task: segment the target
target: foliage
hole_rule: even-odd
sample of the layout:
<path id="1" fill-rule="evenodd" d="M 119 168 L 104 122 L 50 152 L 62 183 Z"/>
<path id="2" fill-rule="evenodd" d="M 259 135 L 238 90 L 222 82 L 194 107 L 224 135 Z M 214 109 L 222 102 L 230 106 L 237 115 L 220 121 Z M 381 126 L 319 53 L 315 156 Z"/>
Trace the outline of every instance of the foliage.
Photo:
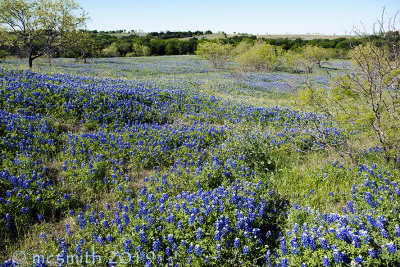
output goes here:
<path id="1" fill-rule="evenodd" d="M 201 35 L 213 34 L 212 33 L 210 30 L 208 30 L 204 32 L 202 31 L 193 31 L 195 32 L 189 31 L 184 32 L 180 31 L 174 32 L 169 31 L 163 32 L 151 32 L 146 35 L 150 37 L 155 37 L 161 39 L 167 39 L 186 38 L 193 37 Z"/>
<path id="2" fill-rule="evenodd" d="M 314 46 L 309 46 L 307 45 L 301 49 L 301 57 L 297 57 L 297 61 L 300 66 L 304 69 L 307 74 L 312 73 L 315 65 L 317 65 L 321 66 L 321 62 L 326 59 L 330 57 L 327 50 L 323 48 Z"/>
<path id="3" fill-rule="evenodd" d="M 2 0 L 0 4 L 0 24 L 5 27 L 4 42 L 9 46 L 16 48 L 21 57 L 25 56 L 29 58 L 29 67 L 32 67 L 33 60 L 46 54 L 50 54 L 59 49 L 73 44 L 76 40 L 72 38 L 71 32 L 84 25 L 87 19 L 84 13 L 78 15 L 77 12 L 81 10 L 78 4 L 72 0 L 43 0 L 39 1 L 13 0 Z"/>
<path id="4" fill-rule="evenodd" d="M 246 41 L 242 41 L 233 49 L 232 54 L 235 57 L 239 56 L 244 53 L 251 49 L 251 47 L 254 45 L 251 43 Z"/>
<path id="5" fill-rule="evenodd" d="M 269 44 L 265 44 L 264 42 L 257 42 L 252 46 L 247 49 L 247 51 L 244 51 L 236 57 L 239 63 L 241 68 L 246 71 L 272 71 L 276 70 L 279 66 L 281 62 L 280 63 L 280 58 L 283 54 L 283 50 L 279 47 L 274 46 Z M 239 46 L 239 49 L 243 50 L 244 46 Z"/>
<path id="6" fill-rule="evenodd" d="M 88 58 L 93 57 L 94 53 L 94 44 L 93 40 L 87 32 L 83 31 L 74 31 L 69 34 L 71 35 L 70 36 L 71 40 L 75 40 L 68 48 L 65 52 L 64 57 L 74 57 L 77 59 L 81 59 L 86 63 Z"/>
<path id="7" fill-rule="evenodd" d="M 144 45 L 141 45 L 137 43 L 134 43 L 132 47 L 132 52 L 131 52 L 127 54 L 127 57 L 132 57 L 149 56 L 151 54 L 150 49 L 150 48 Z"/>
<path id="8" fill-rule="evenodd" d="M 146 46 L 150 49 L 150 55 L 181 55 L 194 54 L 199 43 L 215 41 L 201 38 L 203 34 L 213 34 L 209 31 L 181 32 L 152 32 L 145 35 L 141 32 L 131 31 L 127 32 L 123 30 L 111 31 L 101 31 L 94 30 L 90 31 L 85 31 L 90 40 L 83 39 L 88 45 L 85 54 L 90 54 L 90 58 L 107 56 L 103 52 L 104 48 L 107 50 L 113 42 L 117 48 L 119 56 L 124 57 L 128 55 L 134 57 L 137 53 L 133 45 L 135 44 Z M 345 56 L 345 51 L 349 50 L 349 44 L 363 43 L 363 39 L 336 38 L 331 40 L 325 39 L 304 40 L 300 38 L 293 39 L 283 38 L 274 39 L 266 38 L 257 39 L 255 35 L 237 34 L 231 37 L 226 37 L 220 40 L 226 44 L 230 44 L 235 47 L 243 43 L 255 44 L 256 40 L 261 40 L 266 43 L 271 45 L 278 46 L 285 51 L 295 51 L 307 45 L 311 45 L 324 48 L 328 48 L 335 52 L 331 56 L 338 58 Z M 52 57 L 81 57 L 85 60 L 85 56 L 82 57 L 82 49 L 77 49 L 73 46 L 82 40 L 75 38 L 65 45 L 50 49 L 46 54 Z M 15 55 L 22 58 L 28 56 L 21 50 L 19 45 L 8 37 L 8 46 L 1 47 L 10 55 Z M 10 33 L 8 29 L 4 34 Z M 70 35 L 72 37 L 77 35 Z"/>
<path id="9" fill-rule="evenodd" d="M 7 56 L 7 52 L 3 50 L 0 50 L 0 59 L 2 59 L 6 57 Z"/>
<path id="10" fill-rule="evenodd" d="M 109 47 L 105 48 L 102 50 L 102 54 L 106 57 L 118 57 L 120 55 L 118 51 L 117 43 L 112 43 Z"/>
<path id="11" fill-rule="evenodd" d="M 242 42 L 235 48 L 234 53 L 241 70 L 246 72 L 269 71 L 275 71 L 281 68 L 290 72 L 299 72 L 301 68 L 307 73 L 312 73 L 313 71 L 314 65 L 318 64 L 321 68 L 321 61 L 334 57 L 333 51 L 315 46 L 304 46 L 300 52 L 292 50 L 285 51 L 282 47 L 269 44 L 269 43 L 261 40 L 252 45 L 246 42 Z"/>
<path id="12" fill-rule="evenodd" d="M 209 61 L 213 67 L 217 70 L 221 70 L 225 68 L 227 62 L 231 57 L 232 50 L 232 46 L 229 44 L 224 44 L 223 42 L 219 41 L 217 42 L 204 42 L 199 44 L 196 51 L 196 54 Z"/>
<path id="13" fill-rule="evenodd" d="M 282 63 L 284 67 L 285 70 L 291 72 L 295 72 L 293 73 L 299 72 L 300 66 L 302 59 L 302 55 L 298 52 L 290 50 L 286 52 L 282 58 Z"/>

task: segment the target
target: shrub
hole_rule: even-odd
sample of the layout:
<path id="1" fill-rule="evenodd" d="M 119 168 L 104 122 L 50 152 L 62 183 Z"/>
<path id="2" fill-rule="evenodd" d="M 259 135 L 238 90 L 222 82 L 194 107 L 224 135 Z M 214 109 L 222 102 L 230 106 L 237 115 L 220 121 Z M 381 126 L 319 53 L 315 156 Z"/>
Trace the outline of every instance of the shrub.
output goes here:
<path id="1" fill-rule="evenodd" d="M 304 69 L 307 74 L 312 73 L 313 71 L 314 66 L 317 65 L 321 66 L 321 62 L 325 59 L 329 58 L 329 55 L 327 49 L 315 46 L 310 46 L 308 45 L 301 49 L 301 57 L 299 57 L 299 64 Z"/>
<path id="2" fill-rule="evenodd" d="M 104 48 L 102 51 L 102 54 L 106 57 L 118 57 L 119 55 L 118 48 L 116 43 L 112 43 L 108 48 Z"/>
<path id="3" fill-rule="evenodd" d="M 290 50 L 286 52 L 282 58 L 282 63 L 285 70 L 289 72 L 299 72 L 300 64 L 302 59 L 300 53 L 296 52 L 292 50 Z"/>
<path id="4" fill-rule="evenodd" d="M 283 54 L 282 48 L 261 42 L 257 42 L 254 46 L 250 47 L 245 51 L 245 45 L 239 47 L 241 53 L 236 57 L 241 69 L 245 71 L 274 71 L 280 66 L 281 62 L 280 58 Z"/>
<path id="5" fill-rule="evenodd" d="M 137 43 L 134 43 L 132 47 L 132 52 L 129 53 L 125 56 L 130 57 L 137 57 L 146 56 L 150 56 L 151 54 L 150 48 L 144 45 L 141 45 Z"/>
<path id="6" fill-rule="evenodd" d="M 196 54 L 209 61 L 213 67 L 213 68 L 217 70 L 221 70 L 225 68 L 227 62 L 231 57 L 232 47 L 233 46 L 229 44 L 225 44 L 219 41 L 217 42 L 208 42 L 200 43 L 197 48 L 196 53 Z"/>

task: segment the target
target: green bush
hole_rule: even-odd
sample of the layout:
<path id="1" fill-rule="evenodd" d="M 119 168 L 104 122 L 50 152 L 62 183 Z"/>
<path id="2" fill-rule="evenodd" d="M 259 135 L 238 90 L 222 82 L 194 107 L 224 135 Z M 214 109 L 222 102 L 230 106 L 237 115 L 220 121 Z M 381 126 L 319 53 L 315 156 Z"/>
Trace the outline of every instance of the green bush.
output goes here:
<path id="1" fill-rule="evenodd" d="M 328 50 L 320 47 L 307 45 L 301 49 L 301 56 L 298 61 L 300 66 L 304 69 L 307 74 L 312 73 L 315 65 L 317 65 L 321 66 L 321 62 L 326 59 L 330 57 Z"/>
<path id="2" fill-rule="evenodd" d="M 200 43 L 197 48 L 196 53 L 196 54 L 209 61 L 213 67 L 213 68 L 217 70 L 221 70 L 225 68 L 227 62 L 231 57 L 232 47 L 233 46 L 229 44 L 225 44 L 219 41 L 217 42 L 208 42 Z"/>
<path id="3" fill-rule="evenodd" d="M 2 59 L 6 57 L 7 56 L 7 52 L 3 50 L 0 50 L 0 59 Z"/>
<path id="4" fill-rule="evenodd" d="M 125 56 L 130 57 L 137 57 L 146 56 L 150 56 L 151 54 L 150 48 L 144 45 L 138 44 L 139 43 L 134 43 L 132 47 L 132 52 L 129 53 Z"/>
<path id="5" fill-rule="evenodd" d="M 118 48 L 116 43 L 112 43 L 109 47 L 102 50 L 102 52 L 103 56 L 108 57 L 118 57 L 120 55 L 118 51 Z"/>
<path id="6" fill-rule="evenodd" d="M 257 42 L 257 43 L 245 50 L 245 45 L 239 47 L 241 53 L 236 56 L 236 59 L 239 64 L 241 69 L 245 71 L 275 71 L 281 64 L 281 57 L 283 54 L 283 48 L 261 42 Z"/>

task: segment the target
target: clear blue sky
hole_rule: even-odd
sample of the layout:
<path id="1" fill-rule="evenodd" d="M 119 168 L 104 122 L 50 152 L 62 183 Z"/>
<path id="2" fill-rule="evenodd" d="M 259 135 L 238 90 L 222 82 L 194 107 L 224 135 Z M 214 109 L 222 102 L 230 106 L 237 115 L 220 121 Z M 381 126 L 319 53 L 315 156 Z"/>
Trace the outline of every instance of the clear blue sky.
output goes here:
<path id="1" fill-rule="evenodd" d="M 223 31 L 227 33 L 236 32 L 258 34 L 284 34 L 289 33 L 296 34 L 315 33 L 334 34 L 339 35 L 349 33 L 353 26 L 361 27 L 361 21 L 369 29 L 375 20 L 381 16 L 384 6 L 388 16 L 393 16 L 400 8 L 400 0 L 304 0 L 300 1 L 290 0 L 199 0 L 195 1 L 189 0 L 143 0 L 139 1 L 133 0 L 76 0 L 88 13 L 92 20 L 87 24 L 89 30 L 141 30 L 145 32 L 160 31 L 212 30 L 214 32 Z"/>

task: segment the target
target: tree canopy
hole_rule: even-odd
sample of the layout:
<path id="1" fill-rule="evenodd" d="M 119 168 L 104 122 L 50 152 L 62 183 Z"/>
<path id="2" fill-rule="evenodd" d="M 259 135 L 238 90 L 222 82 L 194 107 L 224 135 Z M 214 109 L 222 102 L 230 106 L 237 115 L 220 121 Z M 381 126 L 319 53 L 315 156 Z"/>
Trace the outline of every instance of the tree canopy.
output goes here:
<path id="1" fill-rule="evenodd" d="M 33 60 L 47 54 L 48 55 L 53 53 L 59 49 L 70 45 L 77 41 L 73 38 L 80 35 L 73 34 L 80 28 L 84 27 L 88 18 L 78 3 L 73 0 L 0 0 L 0 23 L 2 30 L 2 43 L 11 48 L 21 57 L 28 57 L 29 61 L 29 67 L 32 67 Z"/>

